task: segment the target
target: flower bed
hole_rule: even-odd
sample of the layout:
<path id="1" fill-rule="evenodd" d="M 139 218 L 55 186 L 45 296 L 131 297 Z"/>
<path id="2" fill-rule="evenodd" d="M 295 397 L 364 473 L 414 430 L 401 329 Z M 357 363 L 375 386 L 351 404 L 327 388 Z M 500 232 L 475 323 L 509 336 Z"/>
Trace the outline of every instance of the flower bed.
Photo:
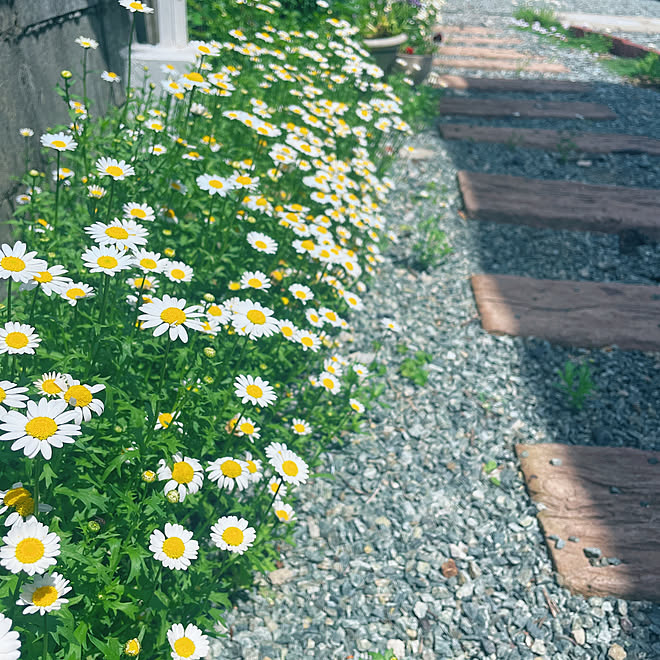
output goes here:
<path id="1" fill-rule="evenodd" d="M 0 329 L 0 451 L 0 513 L 6 526 L 0 547 L 0 656 L 37 658 L 204 657 L 216 623 L 238 589 L 248 586 L 255 571 L 273 569 L 279 544 L 290 541 L 296 490 L 317 474 L 320 452 L 346 428 L 358 428 L 360 415 L 376 393 L 368 384 L 369 367 L 342 356 L 338 340 L 351 312 L 360 313 L 367 280 L 375 272 L 386 231 L 380 209 L 392 184 L 382 174 L 410 128 L 401 113 L 418 102 L 405 83 L 393 89 L 354 39 L 355 29 L 320 8 L 316 30 L 283 29 L 277 1 L 229 5 L 220 41 L 193 42 L 199 54 L 193 71 L 165 71 L 165 79 L 147 83 L 121 107 L 99 118 L 84 96 L 88 75 L 100 75 L 111 85 L 119 81 L 116 72 L 87 72 L 86 56 L 95 41 L 81 36 L 82 73 L 61 72 L 60 91 L 73 123 L 42 135 L 40 142 L 51 165 L 46 174 L 31 169 L 26 155 L 25 189 L 17 199 L 14 244 L 1 246 L 0 277 L 9 284 Z M 151 11 L 144 3 L 119 0 L 134 15 Z M 29 146 L 32 129 L 22 129 Z"/>

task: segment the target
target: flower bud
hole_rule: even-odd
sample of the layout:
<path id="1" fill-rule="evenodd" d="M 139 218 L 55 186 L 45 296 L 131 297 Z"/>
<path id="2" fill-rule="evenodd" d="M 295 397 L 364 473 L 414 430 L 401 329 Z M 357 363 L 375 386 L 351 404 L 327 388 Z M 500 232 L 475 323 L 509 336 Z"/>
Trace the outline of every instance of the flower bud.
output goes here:
<path id="1" fill-rule="evenodd" d="M 147 483 L 151 483 L 155 481 L 156 475 L 154 471 L 150 470 L 145 470 L 142 474 L 142 480 Z"/>
<path id="2" fill-rule="evenodd" d="M 208 346 L 203 349 L 203 351 L 204 355 L 208 358 L 210 359 L 215 357 L 216 355 L 216 350 L 212 347 Z"/>
<path id="3" fill-rule="evenodd" d="M 29 170 L 29 174 L 31 177 L 35 177 L 39 176 L 39 171 L 34 169 Z"/>
<path id="4" fill-rule="evenodd" d="M 179 502 L 180 499 L 179 494 L 177 490 L 170 490 L 166 495 L 167 500 L 171 503 L 175 503 Z"/>
<path id="5" fill-rule="evenodd" d="M 67 70 L 63 70 L 60 72 L 60 76 L 64 79 L 67 80 L 71 78 L 73 74 L 72 73 L 71 71 Z"/>
<path id="6" fill-rule="evenodd" d="M 141 644 L 137 638 L 132 639 L 127 641 L 124 646 L 123 651 L 125 655 L 130 656 L 137 656 L 140 652 L 141 648 Z"/>
<path id="7" fill-rule="evenodd" d="M 215 297 L 213 294 L 209 293 L 205 293 L 203 297 L 203 299 L 207 302 L 212 303 L 215 301 Z"/>
<path id="8" fill-rule="evenodd" d="M 101 528 L 100 524 L 97 521 L 93 520 L 89 520 L 87 524 L 88 530 L 94 533 L 98 533 L 99 532 Z"/>

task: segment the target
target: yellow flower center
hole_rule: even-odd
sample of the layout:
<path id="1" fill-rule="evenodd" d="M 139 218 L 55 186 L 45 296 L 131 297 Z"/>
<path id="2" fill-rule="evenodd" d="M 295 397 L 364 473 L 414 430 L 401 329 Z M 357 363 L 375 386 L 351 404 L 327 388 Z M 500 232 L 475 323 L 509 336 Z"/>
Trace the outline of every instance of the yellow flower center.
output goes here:
<path id="1" fill-rule="evenodd" d="M 164 553 L 170 558 L 176 559 L 182 557 L 185 551 L 185 544 L 180 538 L 176 537 L 171 537 L 166 539 L 163 543 L 162 549 Z"/>
<path id="2" fill-rule="evenodd" d="M 248 176 L 242 175 L 241 175 L 236 178 L 236 182 L 242 185 L 248 185 L 252 183 L 252 178 Z"/>
<path id="3" fill-rule="evenodd" d="M 267 248 L 267 244 L 263 241 L 262 240 L 259 240 L 255 241 L 255 247 L 259 248 L 260 249 L 265 249 Z"/>
<path id="4" fill-rule="evenodd" d="M 9 271 L 15 272 L 19 272 L 25 269 L 26 265 L 22 259 L 12 256 L 7 257 L 3 257 L 0 261 L 0 265 L 5 269 Z"/>
<path id="5" fill-rule="evenodd" d="M 266 322 L 266 317 L 264 313 L 258 310 L 252 309 L 247 312 L 246 316 L 249 321 L 254 324 L 261 325 Z"/>
<path id="6" fill-rule="evenodd" d="M 276 510 L 275 512 L 278 517 L 279 518 L 284 520 L 287 521 L 289 520 L 289 515 L 287 511 L 282 509 L 283 510 Z"/>
<path id="7" fill-rule="evenodd" d="M 252 423 L 248 422 L 242 422 L 239 428 L 243 433 L 250 435 L 250 434 L 254 433 L 255 429 L 254 425 Z"/>
<path id="8" fill-rule="evenodd" d="M 250 278 L 247 283 L 250 287 L 255 288 L 261 288 L 262 284 L 263 284 L 261 280 L 257 278 Z"/>
<path id="9" fill-rule="evenodd" d="M 19 349 L 23 348 L 28 345 L 29 340 L 26 334 L 21 332 L 11 332 L 6 336 L 5 341 L 10 348 Z"/>
<path id="10" fill-rule="evenodd" d="M 287 476 L 294 477 L 298 474 L 299 470 L 298 466 L 293 460 L 287 460 L 282 463 L 282 470 Z"/>
<path id="11" fill-rule="evenodd" d="M 64 395 L 64 399 L 69 403 L 77 407 L 86 407 L 92 402 L 93 396 L 89 389 L 82 385 L 75 385 L 70 387 Z"/>
<path id="12" fill-rule="evenodd" d="M 32 564 L 40 560 L 45 555 L 45 547 L 42 541 L 33 537 L 27 537 L 18 543 L 15 550 L 15 558 L 22 564 Z"/>
<path id="13" fill-rule="evenodd" d="M 16 505 L 22 498 L 31 496 L 28 490 L 22 487 L 18 487 L 9 490 L 6 494 L 3 500 L 4 504 L 11 507 L 15 507 Z"/>
<path id="14" fill-rule="evenodd" d="M 140 277 L 142 278 L 135 278 L 134 283 L 134 287 L 140 289 L 150 289 L 152 286 L 152 282 L 148 279 L 144 277 Z"/>
<path id="15" fill-rule="evenodd" d="M 313 241 L 308 239 L 301 242 L 301 247 L 306 250 L 310 251 L 314 249 L 315 245 Z"/>
<path id="16" fill-rule="evenodd" d="M 52 146 L 58 148 L 66 148 L 66 142 L 61 140 L 53 140 L 51 143 Z"/>
<path id="17" fill-rule="evenodd" d="M 303 424 L 297 423 L 298 424 L 294 424 L 294 430 L 299 433 L 301 433 L 305 432 L 305 427 Z"/>
<path id="18" fill-rule="evenodd" d="M 208 182 L 211 187 L 216 189 L 220 189 L 224 188 L 224 182 L 221 181 L 217 179 L 212 179 Z"/>
<path id="19" fill-rule="evenodd" d="M 163 427 L 166 428 L 170 425 L 173 419 L 173 415 L 170 413 L 162 413 L 158 416 L 158 420 Z"/>
<path id="20" fill-rule="evenodd" d="M 108 227 L 105 231 L 106 235 L 114 239 L 122 240 L 127 239 L 129 235 L 126 229 L 122 227 L 118 226 Z"/>
<path id="21" fill-rule="evenodd" d="M 236 461 L 232 460 L 228 460 L 222 463 L 221 468 L 222 473 L 227 477 L 234 479 L 241 475 L 242 469 L 240 465 Z"/>
<path id="22" fill-rule="evenodd" d="M 334 387 L 334 383 L 331 379 L 327 378 L 324 378 L 322 381 L 323 386 L 327 388 L 327 389 L 331 389 Z"/>
<path id="23" fill-rule="evenodd" d="M 25 432 L 29 435 L 42 441 L 46 440 L 55 434 L 58 430 L 58 426 L 52 418 L 40 416 L 42 417 L 35 417 L 25 424 Z"/>
<path id="24" fill-rule="evenodd" d="M 199 51 L 207 54 L 211 51 L 210 50 L 207 46 L 203 45 L 199 45 L 198 48 Z"/>
<path id="25" fill-rule="evenodd" d="M 186 275 L 184 271 L 182 269 L 176 268 L 170 272 L 171 277 L 172 277 L 179 280 L 184 279 Z"/>
<path id="26" fill-rule="evenodd" d="M 58 591 L 53 585 L 47 585 L 37 588 L 34 592 L 32 598 L 32 603 L 38 607 L 46 607 L 51 605 L 58 599 Z"/>
<path id="27" fill-rule="evenodd" d="M 143 219 L 147 216 L 147 214 L 144 210 L 137 208 L 135 208 L 130 211 L 130 215 L 136 217 Z"/>
<path id="28" fill-rule="evenodd" d="M 141 649 L 141 647 L 138 639 L 134 638 L 126 642 L 124 649 L 124 653 L 129 656 L 137 656 Z"/>
<path id="29" fill-rule="evenodd" d="M 175 653 L 181 657 L 187 658 L 191 656 L 195 653 L 196 647 L 193 641 L 189 637 L 184 636 L 175 641 L 174 645 L 174 649 Z"/>
<path id="30" fill-rule="evenodd" d="M 24 518 L 34 513 L 34 501 L 32 497 L 28 494 L 20 498 L 14 503 L 13 508 Z"/>
<path id="31" fill-rule="evenodd" d="M 331 321 L 335 321 L 337 318 L 336 314 L 334 312 L 330 311 L 325 313 L 325 317 Z"/>
<path id="32" fill-rule="evenodd" d="M 263 395 L 263 390 L 258 386 L 254 384 L 251 384 L 246 387 L 246 393 L 251 397 L 258 399 Z"/>
<path id="33" fill-rule="evenodd" d="M 192 73 L 185 74 L 184 77 L 191 81 L 196 82 L 203 82 L 204 80 L 203 76 L 200 73 L 196 72 L 190 72 Z"/>
<path id="34" fill-rule="evenodd" d="M 190 483 L 193 479 L 194 473 L 194 469 L 189 464 L 184 461 L 180 461 L 175 463 L 172 470 L 172 478 L 180 484 L 185 484 Z"/>
<path id="35" fill-rule="evenodd" d="M 262 197 L 257 200 L 256 203 L 257 206 L 266 206 L 268 203 L 266 199 Z"/>
<path id="36" fill-rule="evenodd" d="M 74 287 L 68 290 L 67 290 L 66 294 L 68 298 L 75 299 L 85 297 L 85 292 L 83 289 Z"/>
<path id="37" fill-rule="evenodd" d="M 293 329 L 289 326 L 282 326 L 281 328 L 281 332 L 285 337 L 289 337 L 293 336 Z"/>
<path id="38" fill-rule="evenodd" d="M 7 396 L 5 391 L 1 386 L 0 389 L 0 403 L 2 403 L 6 397 Z"/>
<path id="39" fill-rule="evenodd" d="M 117 259 L 112 256 L 105 255 L 98 258 L 97 261 L 98 266 L 105 269 L 112 269 L 117 267 L 118 263 Z"/>
<path id="40" fill-rule="evenodd" d="M 112 165 L 106 167 L 106 173 L 114 177 L 118 177 L 122 175 L 124 173 L 122 168 L 118 166 Z"/>
<path id="41" fill-rule="evenodd" d="M 143 9 L 143 3 L 139 1 L 135 1 L 130 3 L 130 8 L 140 11 Z"/>
<path id="42" fill-rule="evenodd" d="M 217 305 L 213 304 L 208 308 L 207 313 L 213 316 L 222 316 L 222 309 Z"/>
<path id="43" fill-rule="evenodd" d="M 163 125 L 157 122 L 153 122 L 150 126 L 150 127 L 152 130 L 159 131 L 163 129 Z"/>
<path id="44" fill-rule="evenodd" d="M 186 321 L 186 315 L 184 311 L 179 308 L 175 307 L 168 307 L 161 312 L 160 317 L 162 321 L 171 325 L 178 326 Z"/>
<path id="45" fill-rule="evenodd" d="M 195 151 L 192 151 L 188 153 L 188 156 L 192 158 L 199 158 L 200 156 L 200 154 L 199 153 Z"/>
<path id="46" fill-rule="evenodd" d="M 313 347 L 314 343 L 312 338 L 307 336 L 303 336 L 300 341 L 305 346 L 309 347 Z"/>
<path id="47" fill-rule="evenodd" d="M 248 471 L 254 475 L 257 471 L 257 467 L 254 461 L 250 460 L 246 462 L 248 466 Z"/>
<path id="48" fill-rule="evenodd" d="M 148 270 L 152 270 L 156 268 L 158 266 L 157 265 L 156 261 L 150 258 L 144 258 L 139 262 L 142 267 Z"/>
<path id="49" fill-rule="evenodd" d="M 53 275 L 48 271 L 43 271 L 34 276 L 34 280 L 40 283 L 47 283 L 52 281 L 53 279 Z"/>
<path id="50" fill-rule="evenodd" d="M 236 527 L 229 527 L 222 533 L 222 538 L 224 542 L 231 546 L 239 546 L 243 543 L 244 537 L 244 533 L 240 528 Z"/>

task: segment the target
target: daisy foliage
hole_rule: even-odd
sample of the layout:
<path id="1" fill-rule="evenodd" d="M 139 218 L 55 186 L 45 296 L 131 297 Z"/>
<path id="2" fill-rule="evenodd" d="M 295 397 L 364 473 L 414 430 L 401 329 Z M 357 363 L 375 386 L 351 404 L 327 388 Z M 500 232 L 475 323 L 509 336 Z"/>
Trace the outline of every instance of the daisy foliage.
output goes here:
<path id="1" fill-rule="evenodd" d="M 294 515 L 296 496 L 320 471 L 322 449 L 358 425 L 377 393 L 368 376 L 375 371 L 339 348 L 356 315 L 366 313 L 363 301 L 389 239 L 383 211 L 393 184 L 384 174 L 410 132 L 422 97 L 398 78 L 386 80 L 360 43 L 356 28 L 321 2 L 303 18 L 303 32 L 277 0 L 226 0 L 222 13 L 201 2 L 204 20 L 190 42 L 197 59 L 190 68 L 172 64 L 150 73 L 153 84 L 136 87 L 129 69 L 120 82 L 134 88 L 121 106 L 102 111 L 84 92 L 97 87 L 100 70 L 86 70 L 97 43 L 79 36 L 80 62 L 60 62 L 63 124 L 38 137 L 25 128 L 26 160 L 10 241 L 0 243 L 0 282 L 7 294 L 0 303 L 0 591 L 0 653 L 17 658 L 20 649 L 46 648 L 48 657 L 77 658 L 203 658 L 231 596 L 248 585 L 253 572 L 272 569 L 303 512 Z M 134 21 L 154 11 L 150 2 L 116 0 L 129 25 L 125 43 L 134 37 Z M 120 80 L 106 70 L 104 81 Z M 374 319 L 377 336 L 386 333 Z M 42 620 L 50 631 L 44 640 Z"/>

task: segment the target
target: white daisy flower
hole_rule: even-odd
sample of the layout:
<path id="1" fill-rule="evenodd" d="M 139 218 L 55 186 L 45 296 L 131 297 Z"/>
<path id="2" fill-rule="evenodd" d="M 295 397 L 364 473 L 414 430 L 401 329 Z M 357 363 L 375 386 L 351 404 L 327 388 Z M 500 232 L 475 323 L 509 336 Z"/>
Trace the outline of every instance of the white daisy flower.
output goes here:
<path id="1" fill-rule="evenodd" d="M 158 118 L 151 118 L 144 123 L 144 127 L 155 132 L 163 132 L 165 128 L 163 121 Z"/>
<path id="2" fill-rule="evenodd" d="M 282 498 L 286 496 L 287 488 L 280 478 L 276 477 L 272 477 L 268 484 L 268 491 L 272 496 L 276 496 Z"/>
<path id="3" fill-rule="evenodd" d="M 81 435 L 80 425 L 71 422 L 76 416 L 76 411 L 67 411 L 67 402 L 61 399 L 50 401 L 45 398 L 41 398 L 38 403 L 29 400 L 27 404 L 27 415 L 16 411 L 9 411 L 0 422 L 0 431 L 4 432 L 0 437 L 0 441 L 13 441 L 11 449 L 15 451 L 22 449 L 27 458 L 34 458 L 39 452 L 48 461 L 52 455 L 52 447 L 60 448 L 65 444 L 74 442 L 73 436 Z"/>
<path id="4" fill-rule="evenodd" d="M 99 43 L 94 39 L 82 36 L 79 36 L 74 40 L 76 44 L 80 45 L 83 49 L 92 49 L 94 50 L 98 48 Z"/>
<path id="5" fill-rule="evenodd" d="M 208 473 L 208 479 L 216 483 L 218 488 L 232 491 L 235 485 L 240 491 L 248 487 L 249 480 L 249 473 L 247 463 L 241 460 L 230 457 L 222 457 L 210 463 L 206 469 Z"/>
<path id="6" fill-rule="evenodd" d="M 133 254 L 133 265 L 134 265 L 144 272 L 162 273 L 168 263 L 167 258 L 161 258 L 161 254 L 142 249 L 136 249 Z"/>
<path id="7" fill-rule="evenodd" d="M 305 420 L 301 418 L 293 418 L 291 422 L 291 427 L 295 435 L 307 435 L 312 432 L 312 428 L 310 424 Z"/>
<path id="8" fill-rule="evenodd" d="M 218 304 L 212 303 L 206 310 L 206 314 L 210 321 L 214 321 L 224 326 L 228 324 L 231 320 L 231 313 L 224 304 Z"/>
<path id="9" fill-rule="evenodd" d="M 251 288 L 259 290 L 264 290 L 271 287 L 271 283 L 267 275 L 260 271 L 245 271 L 240 278 L 240 287 L 243 289 Z"/>
<path id="10" fill-rule="evenodd" d="M 313 352 L 317 352 L 321 346 L 320 338 L 313 332 L 305 330 L 298 330 L 296 333 L 295 338 L 302 346 L 304 351 L 310 350 Z"/>
<path id="11" fill-rule="evenodd" d="M 79 144 L 75 141 L 72 136 L 61 132 L 54 134 L 43 134 L 40 139 L 42 145 L 56 150 L 61 152 L 66 151 L 74 151 Z"/>
<path id="12" fill-rule="evenodd" d="M 184 458 L 179 452 L 172 457 L 173 461 L 173 468 L 169 467 L 164 459 L 160 459 L 157 474 L 159 481 L 167 480 L 163 491 L 166 496 L 171 490 L 176 490 L 178 494 L 180 502 L 183 502 L 187 494 L 192 494 L 196 492 L 201 488 L 204 476 L 203 469 L 199 461 L 195 459 L 187 457 Z"/>
<path id="13" fill-rule="evenodd" d="M 81 282 L 74 283 L 73 281 L 68 281 L 59 292 L 60 297 L 67 301 L 71 306 L 75 306 L 80 299 L 92 297 L 95 295 L 94 290 L 91 286 Z"/>
<path id="14" fill-rule="evenodd" d="M 250 527 L 247 520 L 233 516 L 225 516 L 218 519 L 217 523 L 212 526 L 210 536 L 215 545 L 222 550 L 227 550 L 234 553 L 243 554 L 254 542 L 256 535 L 254 528 Z"/>
<path id="15" fill-rule="evenodd" d="M 57 372 L 47 372 L 38 380 L 33 382 L 33 384 L 40 394 L 47 397 L 53 397 L 60 396 L 66 389 L 67 383 L 72 377 L 68 374 L 64 374 Z"/>
<path id="16" fill-rule="evenodd" d="M 277 455 L 281 454 L 288 449 L 285 443 L 276 442 L 272 442 L 266 446 L 265 451 L 266 456 L 270 459 Z"/>
<path id="17" fill-rule="evenodd" d="M 307 480 L 309 475 L 309 470 L 307 464 L 291 450 L 287 449 L 269 459 L 269 462 L 286 483 L 294 485 L 304 484 Z"/>
<path id="18" fill-rule="evenodd" d="M 0 415 L 8 411 L 4 406 L 11 408 L 25 408 L 28 397 L 24 393 L 28 391 L 26 387 L 19 387 L 18 385 L 7 380 L 0 380 Z"/>
<path id="19" fill-rule="evenodd" d="M 235 173 L 231 176 L 230 181 L 231 185 L 235 188 L 246 190 L 254 190 L 258 185 L 259 177 L 252 177 L 246 174 Z"/>
<path id="20" fill-rule="evenodd" d="M 339 392 L 341 387 L 339 382 L 337 378 L 332 374 L 324 370 L 320 375 L 318 379 L 319 385 L 323 387 L 333 395 Z"/>
<path id="21" fill-rule="evenodd" d="M 251 452 L 246 452 L 244 461 L 246 462 L 250 482 L 255 483 L 259 482 L 263 476 L 262 463 L 260 459 L 253 458 Z"/>
<path id="22" fill-rule="evenodd" d="M 227 428 L 230 433 L 233 431 L 236 436 L 248 436 L 251 442 L 261 437 L 260 431 L 260 427 L 256 426 L 255 422 L 249 418 L 241 415 L 239 420 L 239 416 L 237 415 L 229 421 Z"/>
<path id="23" fill-rule="evenodd" d="M 196 180 L 198 186 L 201 190 L 206 191 L 211 195 L 219 195 L 224 198 L 234 187 L 233 182 L 227 178 L 216 175 L 203 174 L 197 177 Z"/>
<path id="24" fill-rule="evenodd" d="M 267 337 L 273 335 L 278 329 L 278 324 L 276 320 L 273 316 L 273 310 L 263 306 L 259 303 L 247 300 L 238 302 L 233 308 L 232 323 L 233 327 L 242 335 L 247 335 L 252 339 L 257 339 L 263 336 Z"/>
<path id="25" fill-rule="evenodd" d="M 101 75 L 102 80 L 112 83 L 121 83 L 121 77 L 117 74 L 111 71 L 104 70 Z"/>
<path id="26" fill-rule="evenodd" d="M 155 219 L 155 212 L 153 208 L 146 204 L 138 204 L 133 202 L 129 202 L 124 204 L 122 208 L 125 219 L 142 221 L 153 222 Z"/>
<path id="27" fill-rule="evenodd" d="M 299 329 L 288 319 L 278 320 L 278 327 L 281 334 L 289 341 L 297 341 L 296 335 Z"/>
<path id="28" fill-rule="evenodd" d="M 186 530 L 182 525 L 166 523 L 164 529 L 164 533 L 157 529 L 150 536 L 149 550 L 154 553 L 154 558 L 159 561 L 166 567 L 175 570 L 187 570 L 192 560 L 197 558 L 198 554 L 199 543 L 193 539 L 193 532 Z"/>
<path id="29" fill-rule="evenodd" d="M 34 500 L 31 493 L 24 487 L 22 481 L 12 484 L 12 488 L 5 491 L 0 490 L 0 514 L 4 514 L 9 509 L 13 509 L 4 522 L 5 526 L 12 527 L 14 524 L 28 520 L 34 519 Z M 44 513 L 50 512 L 53 508 L 49 505 L 40 501 L 38 505 L 39 512 Z"/>
<path id="30" fill-rule="evenodd" d="M 305 285 L 294 283 L 289 286 L 288 288 L 294 298 L 300 301 L 304 304 L 313 299 L 314 295 L 311 289 Z"/>
<path id="31" fill-rule="evenodd" d="M 254 377 L 250 375 L 238 375 L 235 380 L 234 385 L 237 395 L 243 404 L 251 403 L 256 406 L 257 405 L 265 407 L 275 402 L 277 398 L 274 392 L 274 388 L 270 386 L 268 382 L 258 377 Z"/>
<path id="32" fill-rule="evenodd" d="M 275 240 L 263 233 L 253 231 L 247 234 L 247 240 L 250 246 L 257 251 L 267 254 L 275 254 L 278 248 L 278 244 Z"/>
<path id="33" fill-rule="evenodd" d="M 38 286 L 45 295 L 49 296 L 53 293 L 60 293 L 61 289 L 71 280 L 64 276 L 68 271 L 61 265 L 55 265 L 38 272 L 31 281 L 21 284 L 21 290 L 31 290 Z"/>
<path id="34" fill-rule="evenodd" d="M 381 323 L 383 327 L 392 331 L 396 333 L 400 333 L 402 329 L 398 323 L 392 319 L 388 318 L 381 319 Z"/>
<path id="35" fill-rule="evenodd" d="M 220 54 L 220 49 L 215 45 L 209 42 L 193 40 L 189 42 L 188 46 L 194 49 L 196 53 L 197 53 L 203 56 L 216 56 Z"/>
<path id="36" fill-rule="evenodd" d="M 33 327 L 29 325 L 16 322 L 7 322 L 0 330 L 0 354 L 4 353 L 15 354 L 34 354 L 36 349 L 42 340 L 35 332 Z"/>
<path id="37" fill-rule="evenodd" d="M 365 406 L 358 400 L 354 398 L 350 398 L 349 400 L 349 404 L 353 411 L 358 412 L 356 413 L 361 414 L 365 411 Z"/>
<path id="38" fill-rule="evenodd" d="M 164 273 L 169 280 L 173 282 L 191 282 L 193 275 L 193 268 L 180 261 L 170 261 L 164 270 Z"/>
<path id="39" fill-rule="evenodd" d="M 203 658 L 208 654 L 209 648 L 209 643 L 208 638 L 198 627 L 191 623 L 184 628 L 182 624 L 177 623 L 172 625 L 167 632 L 167 638 L 172 650 L 171 654 L 172 660 L 197 660 Z"/>
<path id="40" fill-rule="evenodd" d="M 57 534 L 50 532 L 47 526 L 35 520 L 30 520 L 26 522 L 14 525 L 3 539 L 5 545 L 0 548 L 0 564 L 13 573 L 25 572 L 29 575 L 42 574 L 51 566 L 56 564 L 56 558 L 60 553 L 60 540 Z"/>
<path id="41" fill-rule="evenodd" d="M 0 245 L 0 279 L 7 279 L 11 278 L 14 282 L 19 282 L 23 283 L 31 281 L 37 274 L 47 268 L 46 262 L 41 259 L 34 258 L 37 253 L 36 251 L 26 252 L 26 244 L 18 240 L 13 246 L 6 244 Z"/>
<path id="42" fill-rule="evenodd" d="M 112 245 L 103 245 L 90 247 L 81 255 L 84 265 L 91 273 L 100 272 L 112 276 L 121 271 L 130 269 L 132 265 L 131 260 L 131 256 L 120 249 Z"/>
<path id="43" fill-rule="evenodd" d="M 143 313 L 138 316 L 138 320 L 143 321 L 142 328 L 146 329 L 155 328 L 153 335 L 159 336 L 169 331 L 169 338 L 173 341 L 180 339 L 185 344 L 188 340 L 188 334 L 186 328 L 199 329 L 198 318 L 201 314 L 200 307 L 196 305 L 186 307 L 186 300 L 172 297 L 164 294 L 162 301 L 154 298 L 152 302 L 143 305 L 138 309 Z"/>
<path id="44" fill-rule="evenodd" d="M 104 408 L 104 404 L 100 399 L 94 398 L 94 394 L 104 390 L 106 385 L 101 384 L 93 385 L 81 384 L 79 380 L 70 380 L 67 384 L 67 389 L 60 396 L 73 408 L 75 413 L 74 422 L 80 424 L 91 420 L 93 413 L 99 416 L 103 413 Z"/>
<path id="45" fill-rule="evenodd" d="M 273 504 L 273 509 L 275 514 L 280 521 L 288 523 L 292 521 L 295 517 L 295 513 L 292 507 L 288 504 L 286 504 L 279 499 L 276 499 Z"/>
<path id="46" fill-rule="evenodd" d="M 12 623 L 11 619 L 0 613 L 0 658 L 3 660 L 18 660 L 21 655 L 21 640 L 18 632 L 11 629 Z"/>
<path id="47" fill-rule="evenodd" d="M 342 323 L 342 319 L 332 310 L 326 307 L 321 307 L 318 311 L 319 314 L 324 321 L 329 323 L 334 327 L 339 327 Z"/>
<path id="48" fill-rule="evenodd" d="M 95 165 L 100 176 L 110 176 L 116 181 L 120 181 L 129 176 L 133 176 L 135 172 L 134 168 L 123 160 L 119 161 L 113 158 L 102 157 L 97 160 Z"/>
<path id="49" fill-rule="evenodd" d="M 180 415 L 180 410 L 175 413 L 164 412 L 158 414 L 156 423 L 153 430 L 166 429 L 172 426 L 180 430 L 184 427 L 181 422 L 177 421 L 178 416 Z"/>
<path id="50" fill-rule="evenodd" d="M 145 13 L 149 14 L 154 12 L 154 9 L 149 7 L 139 0 L 119 0 L 120 5 L 128 10 L 132 13 L 138 12 L 139 13 Z"/>
<path id="51" fill-rule="evenodd" d="M 314 327 L 320 328 L 323 326 L 324 322 L 323 318 L 319 314 L 316 310 L 312 309 L 307 309 L 305 312 L 306 320 Z"/>
<path id="52" fill-rule="evenodd" d="M 144 227 L 131 219 L 126 219 L 120 220 L 115 218 L 111 223 L 107 224 L 97 222 L 92 225 L 85 228 L 84 231 L 98 244 L 102 246 L 111 245 L 123 250 L 129 249 L 134 250 L 147 243 L 148 230 Z"/>
<path id="53" fill-rule="evenodd" d="M 70 582 L 57 572 L 53 572 L 52 574 L 40 575 L 34 578 L 32 583 L 24 585 L 21 591 L 19 600 L 15 603 L 23 608 L 23 615 L 38 613 L 42 615 L 61 608 L 62 604 L 69 602 L 67 598 L 62 598 L 65 594 L 71 591 Z"/>

